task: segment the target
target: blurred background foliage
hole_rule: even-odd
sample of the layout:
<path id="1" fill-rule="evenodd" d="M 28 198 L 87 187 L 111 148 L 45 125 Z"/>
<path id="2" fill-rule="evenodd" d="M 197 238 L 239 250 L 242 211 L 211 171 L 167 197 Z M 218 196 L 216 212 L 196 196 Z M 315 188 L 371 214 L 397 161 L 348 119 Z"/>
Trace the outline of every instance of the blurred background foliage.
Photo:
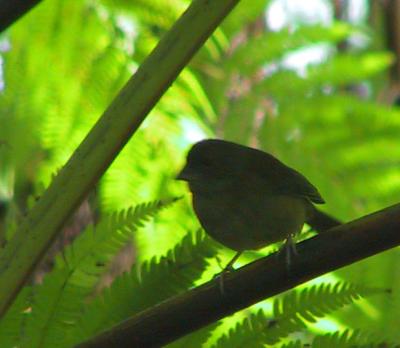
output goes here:
<path id="1" fill-rule="evenodd" d="M 323 209 L 345 222 L 398 202 L 400 187 L 400 109 L 393 101 L 399 93 L 398 44 L 400 20 L 399 1 L 322 1 L 268 0 L 241 1 L 166 93 L 69 222 L 28 286 L 0 324 L 0 346 L 5 347 L 22 346 L 67 347 L 163 299 L 209 279 L 232 254 L 203 235 L 191 210 L 187 187 L 173 180 L 191 143 L 207 137 L 217 137 L 264 149 L 306 175 L 318 188 L 327 203 Z M 125 82 L 188 5 L 185 0 L 102 0 L 53 0 L 41 3 L 1 36 L 0 153 L 0 242 L 4 244 L 24 215 L 72 153 Z M 397 317 L 400 310 L 400 256 L 397 248 L 313 281 L 314 291 L 306 285 L 273 301 L 266 301 L 179 341 L 171 346 L 261 347 L 265 345 L 299 347 L 311 342 L 314 347 L 362 346 L 360 342 L 400 342 Z M 267 253 L 268 249 L 242 257 L 243 263 Z M 170 198 L 182 195 L 183 199 L 173 203 Z M 275 336 L 264 336 L 272 326 Z M 289 325 L 274 325 L 280 320 Z"/>

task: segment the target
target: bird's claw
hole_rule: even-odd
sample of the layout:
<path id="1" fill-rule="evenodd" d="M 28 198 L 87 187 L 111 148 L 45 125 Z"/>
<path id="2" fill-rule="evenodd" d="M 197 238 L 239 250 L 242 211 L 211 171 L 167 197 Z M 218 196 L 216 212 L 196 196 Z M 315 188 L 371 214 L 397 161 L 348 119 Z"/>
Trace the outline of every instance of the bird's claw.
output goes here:
<path id="1" fill-rule="evenodd" d="M 229 273 L 234 271 L 233 265 L 238 258 L 239 258 L 242 253 L 241 251 L 240 251 L 235 254 L 235 255 L 229 262 L 222 271 L 218 274 L 214 276 L 214 280 L 215 278 L 219 278 L 219 286 L 221 294 L 223 295 L 225 294 L 225 290 L 224 283 L 225 275 Z"/>
<path id="2" fill-rule="evenodd" d="M 292 255 L 298 255 L 298 252 L 295 244 L 292 235 L 289 235 L 286 240 L 284 244 L 278 252 L 278 256 L 282 254 L 283 251 L 285 254 L 285 261 L 287 270 L 289 273 L 292 260 Z"/>

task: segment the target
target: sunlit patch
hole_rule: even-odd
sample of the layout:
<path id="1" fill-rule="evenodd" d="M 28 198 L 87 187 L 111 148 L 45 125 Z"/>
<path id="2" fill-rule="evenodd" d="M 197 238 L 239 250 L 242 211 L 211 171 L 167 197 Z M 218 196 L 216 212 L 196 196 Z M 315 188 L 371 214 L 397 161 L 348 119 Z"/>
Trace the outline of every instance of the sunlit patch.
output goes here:
<path id="1" fill-rule="evenodd" d="M 365 20 L 368 16 L 368 1 L 366 0 L 353 0 L 348 2 L 348 20 L 351 22 L 356 23 Z"/>
<path id="2" fill-rule="evenodd" d="M 341 324 L 337 321 L 331 318 L 324 318 L 320 319 L 310 327 L 316 331 L 322 333 L 331 332 L 347 329 L 345 328 L 347 327 Z"/>
<path id="3" fill-rule="evenodd" d="M 132 20 L 132 19 L 126 16 L 121 15 L 117 15 L 117 23 L 118 27 L 123 33 L 125 37 L 125 41 L 124 39 L 123 42 L 124 44 L 122 48 L 124 48 L 129 54 L 133 54 L 134 52 L 134 45 L 136 38 L 138 35 L 138 30 L 136 25 Z"/>
<path id="4" fill-rule="evenodd" d="M 321 43 L 322 44 L 318 44 L 312 45 L 290 53 L 283 59 L 283 66 L 287 68 L 297 72 L 301 77 L 307 77 L 307 67 L 311 64 L 316 64 L 321 63 L 327 59 L 329 51 L 329 45 Z"/>
<path id="5" fill-rule="evenodd" d="M 189 141 L 189 143 L 194 143 L 206 138 L 207 136 L 205 132 L 194 122 L 188 119 L 182 119 L 181 124 L 183 129 L 183 133 L 185 137 L 185 139 Z"/>
<path id="6" fill-rule="evenodd" d="M 276 0 L 271 2 L 266 14 L 267 23 L 270 29 L 276 31 L 280 30 L 285 27 L 294 24 L 319 23 L 330 23 L 332 19 L 331 11 L 326 1 L 316 0 L 303 1 L 295 0 Z"/>
<path id="7" fill-rule="evenodd" d="M 298 287 L 300 288 L 304 288 L 309 287 L 313 285 L 325 284 L 330 283 L 336 283 L 343 280 L 335 275 L 334 273 L 329 273 L 313 279 L 307 282 L 307 283 L 300 286 Z"/>
<path id="8" fill-rule="evenodd" d="M 15 173 L 14 171 L 9 169 L 3 168 L 0 172 L 0 202 L 3 201 L 9 201 L 13 196 L 13 188 L 15 184 Z M 1 138 L 0 141 L 0 155 L 2 151 L 2 147 L 5 148 L 10 145 L 5 142 L 1 143 Z"/>
<path id="9" fill-rule="evenodd" d="M 3 91 L 5 86 L 4 75 L 3 71 L 4 69 L 4 61 L 2 57 L 0 57 L 0 91 Z"/>
<path id="10" fill-rule="evenodd" d="M 377 308 L 367 299 L 361 299 L 361 300 L 354 303 L 354 305 L 358 307 L 364 314 L 372 319 L 377 320 L 381 318 L 381 314 Z"/>

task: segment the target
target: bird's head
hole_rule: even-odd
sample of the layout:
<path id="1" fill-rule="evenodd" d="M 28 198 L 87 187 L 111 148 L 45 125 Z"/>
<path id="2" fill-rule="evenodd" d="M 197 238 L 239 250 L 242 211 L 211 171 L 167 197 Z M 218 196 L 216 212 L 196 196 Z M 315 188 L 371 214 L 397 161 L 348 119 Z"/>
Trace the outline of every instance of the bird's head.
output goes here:
<path id="1" fill-rule="evenodd" d="M 207 139 L 194 144 L 187 155 L 187 162 L 175 179 L 180 180 L 187 181 L 192 188 L 212 184 L 214 188 L 220 187 L 222 185 L 227 184 L 243 170 L 245 156 L 242 156 L 242 147 L 233 143 L 216 139 Z"/>

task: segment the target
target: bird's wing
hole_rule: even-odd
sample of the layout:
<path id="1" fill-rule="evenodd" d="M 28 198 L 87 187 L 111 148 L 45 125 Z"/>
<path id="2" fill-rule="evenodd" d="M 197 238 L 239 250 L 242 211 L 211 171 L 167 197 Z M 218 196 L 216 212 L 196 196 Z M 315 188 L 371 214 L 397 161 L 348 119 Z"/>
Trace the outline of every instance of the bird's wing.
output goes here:
<path id="1" fill-rule="evenodd" d="M 315 186 L 310 183 L 303 175 L 291 168 L 287 167 L 288 169 L 287 174 L 288 180 L 282 181 L 277 185 L 277 190 L 281 193 L 286 193 L 301 196 L 307 198 L 314 203 L 321 204 L 325 203 L 325 202 L 321 195 Z"/>
<path id="2" fill-rule="evenodd" d="M 263 152 L 262 158 L 260 155 L 258 162 L 252 162 L 251 168 L 251 172 L 258 177 L 256 181 L 259 183 L 264 182 L 271 193 L 286 194 L 303 197 L 309 199 L 311 202 L 319 204 L 325 203 L 316 187 L 311 184 L 304 176 L 295 170 L 287 166 L 271 155 Z"/>

